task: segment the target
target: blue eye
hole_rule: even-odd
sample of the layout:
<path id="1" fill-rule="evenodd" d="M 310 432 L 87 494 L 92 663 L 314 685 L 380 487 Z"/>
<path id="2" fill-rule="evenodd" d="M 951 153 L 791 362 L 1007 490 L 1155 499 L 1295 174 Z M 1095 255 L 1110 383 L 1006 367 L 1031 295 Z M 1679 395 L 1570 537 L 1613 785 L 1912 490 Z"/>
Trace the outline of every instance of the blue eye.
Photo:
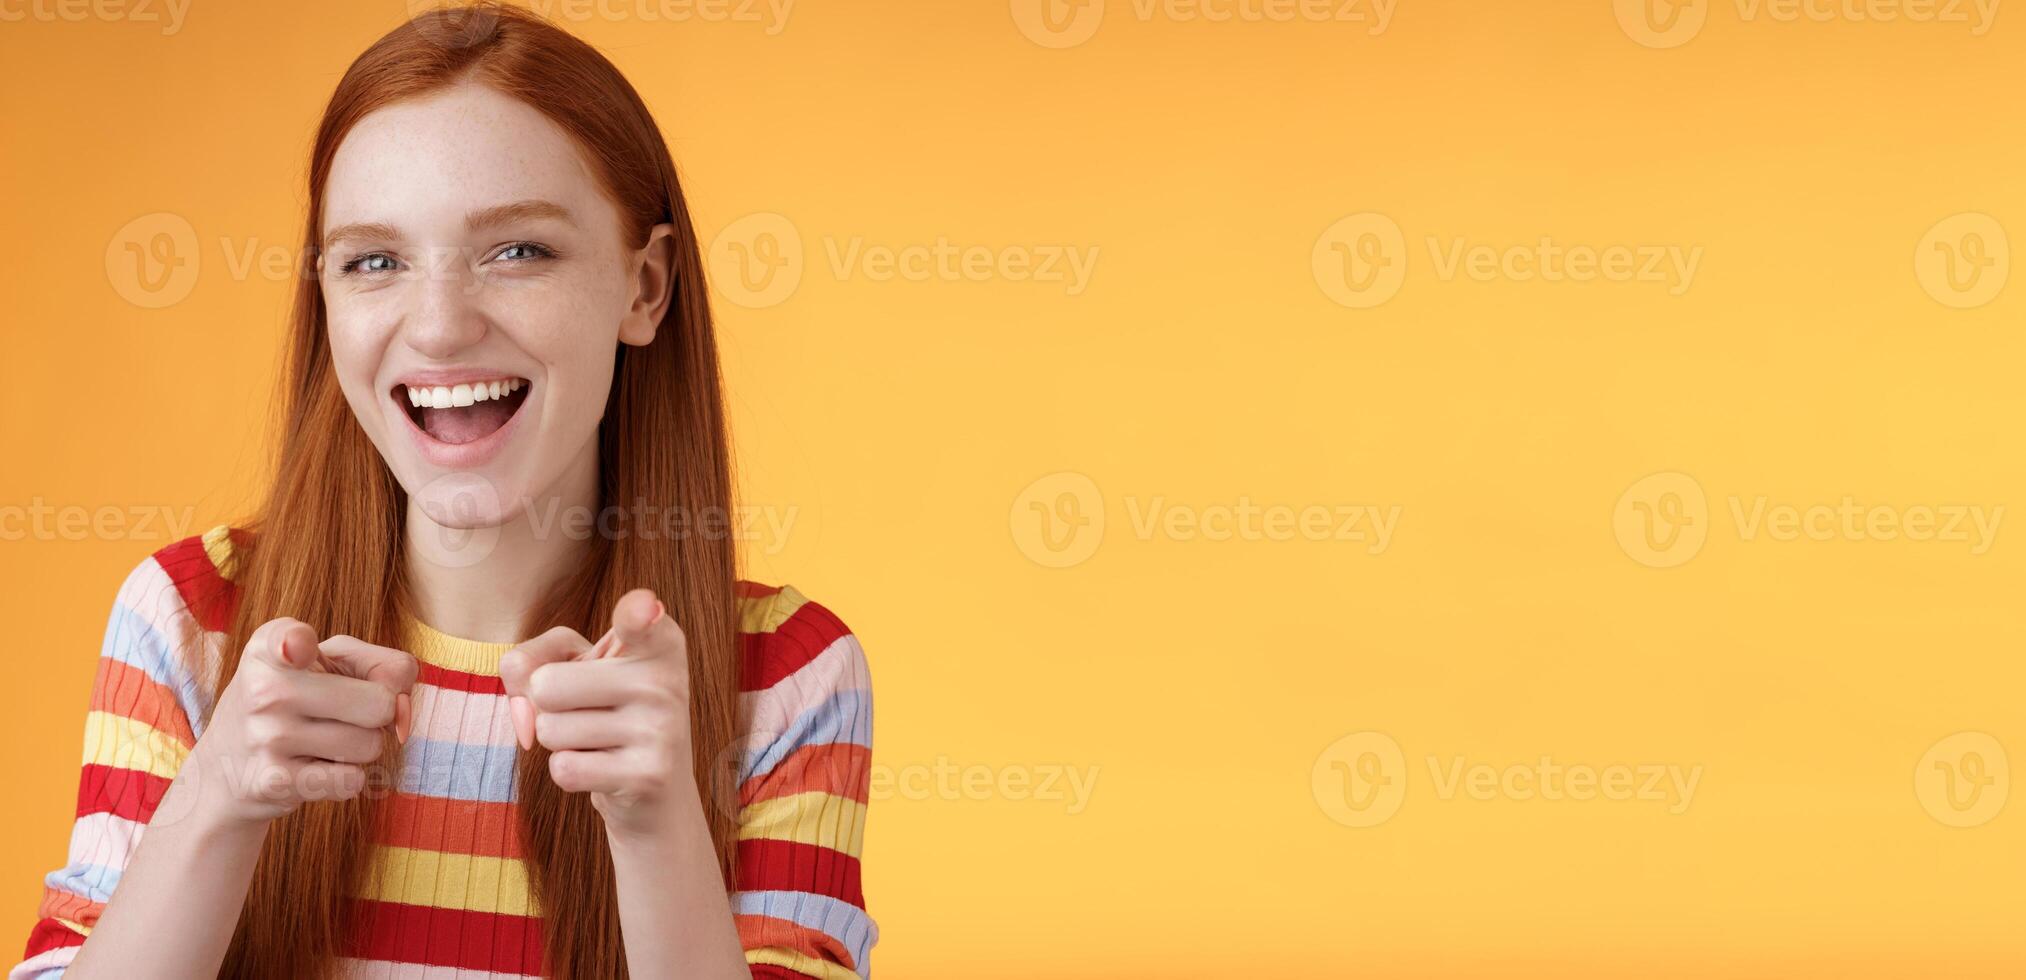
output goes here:
<path id="1" fill-rule="evenodd" d="M 382 252 L 375 252 L 361 255 L 346 262 L 340 268 L 340 274 L 347 275 L 359 272 L 374 273 L 395 271 L 397 264 L 392 256 Z"/>
<path id="2" fill-rule="evenodd" d="M 502 248 L 494 257 L 510 261 L 525 261 L 553 257 L 555 253 L 546 247 L 532 242 L 516 242 Z"/>

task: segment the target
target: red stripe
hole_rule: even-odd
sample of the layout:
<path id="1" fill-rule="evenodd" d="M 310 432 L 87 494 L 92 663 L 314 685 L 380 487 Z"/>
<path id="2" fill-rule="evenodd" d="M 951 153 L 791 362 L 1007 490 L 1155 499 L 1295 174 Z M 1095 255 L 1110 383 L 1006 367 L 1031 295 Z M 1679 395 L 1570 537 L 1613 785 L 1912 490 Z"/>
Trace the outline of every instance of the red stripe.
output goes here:
<path id="1" fill-rule="evenodd" d="M 738 847 L 739 891 L 797 891 L 830 897 L 864 909 L 860 863 L 857 858 L 825 847 L 784 840 L 751 839 L 740 841 Z"/>
<path id="2" fill-rule="evenodd" d="M 149 773 L 95 764 L 87 764 L 82 767 L 77 800 L 76 816 L 82 817 L 98 813 L 107 813 L 140 823 L 148 823 L 171 781 Z"/>
<path id="3" fill-rule="evenodd" d="M 862 803 L 868 800 L 870 748 L 852 743 L 818 743 L 803 745 L 795 749 L 770 771 L 747 780 L 740 788 L 740 805 L 744 805 L 807 792 L 823 792 Z"/>
<path id="4" fill-rule="evenodd" d="M 53 949 L 82 945 L 86 937 L 65 926 L 53 919 L 42 919 L 35 924 L 27 941 L 23 959 L 29 959 Z"/>
<path id="5" fill-rule="evenodd" d="M 495 675 L 481 675 L 451 669 L 432 664 L 419 664 L 419 681 L 440 688 L 475 693 L 505 695 L 503 678 Z"/>
<path id="6" fill-rule="evenodd" d="M 354 899 L 355 926 L 348 931 L 345 955 L 362 959 L 421 964 L 469 970 L 544 975 L 541 920 L 534 917 L 419 906 L 362 899 Z"/>
<path id="7" fill-rule="evenodd" d="M 758 964 L 751 967 L 751 974 L 754 980 L 808 980 L 805 975 L 781 966 L 769 964 Z"/>
<path id="8" fill-rule="evenodd" d="M 519 858 L 523 856 L 515 803 L 458 800 L 397 792 L 382 806 L 376 844 L 491 857 Z"/>
<path id="9" fill-rule="evenodd" d="M 742 690 L 749 692 L 767 689 L 811 661 L 836 640 L 849 634 L 849 630 L 838 617 L 816 602 L 808 601 L 803 604 L 772 632 L 741 634 L 739 638 L 744 659 L 741 677 Z"/>
<path id="10" fill-rule="evenodd" d="M 168 574 L 195 619 L 205 630 L 224 631 L 230 628 L 237 601 L 237 589 L 220 575 L 205 550 L 200 536 L 191 536 L 166 546 L 154 553 L 156 561 Z M 237 543 L 241 538 L 235 534 L 233 540 Z"/>
<path id="11" fill-rule="evenodd" d="M 173 738 L 185 747 L 194 745 L 196 738 L 174 693 L 168 688 L 149 677 L 144 670 L 110 657 L 102 656 L 91 694 L 90 709 L 139 721 Z"/>

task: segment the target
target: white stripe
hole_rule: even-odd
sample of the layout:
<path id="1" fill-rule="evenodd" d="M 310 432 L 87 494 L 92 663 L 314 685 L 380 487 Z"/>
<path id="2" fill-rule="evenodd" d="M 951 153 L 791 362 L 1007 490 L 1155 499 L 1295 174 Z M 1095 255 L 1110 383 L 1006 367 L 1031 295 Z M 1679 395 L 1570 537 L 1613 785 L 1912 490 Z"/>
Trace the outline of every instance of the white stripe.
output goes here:
<path id="1" fill-rule="evenodd" d="M 788 730 L 795 718 L 821 704 L 839 691 L 869 689 L 871 685 L 867 663 L 855 636 L 847 634 L 831 642 L 821 654 L 765 690 L 743 693 L 740 698 L 741 716 L 746 719 L 745 732 L 765 735 L 777 735 Z"/>
<path id="2" fill-rule="evenodd" d="M 339 975 L 347 980 L 541 980 L 541 978 L 527 975 L 471 970 L 452 967 L 349 958 L 339 958 Z"/>

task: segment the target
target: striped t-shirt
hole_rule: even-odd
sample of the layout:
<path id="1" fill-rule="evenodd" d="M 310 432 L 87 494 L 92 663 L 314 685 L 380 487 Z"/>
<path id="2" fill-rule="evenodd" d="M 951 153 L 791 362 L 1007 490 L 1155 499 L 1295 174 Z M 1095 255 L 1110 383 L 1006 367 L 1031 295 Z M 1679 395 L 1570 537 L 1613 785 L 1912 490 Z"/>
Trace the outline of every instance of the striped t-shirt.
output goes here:
<path id="1" fill-rule="evenodd" d="M 755 978 L 867 978 L 877 927 L 865 911 L 859 864 L 869 778 L 871 715 L 869 676 L 862 649 L 838 617 L 792 590 L 740 582 L 738 592 L 742 738 L 736 926 Z M 512 978 L 545 975 L 540 917 L 523 860 L 515 800 L 516 743 L 497 663 L 511 645 L 468 641 L 410 622 L 406 648 L 419 659 L 410 737 L 402 748 L 396 791 L 381 803 L 368 881 L 356 897 L 359 926 L 347 937 L 343 973 L 351 977 Z M 51 874 L 24 955 L 8 980 L 51 980 L 62 975 L 110 899 L 161 797 L 208 722 L 223 637 L 236 597 L 230 579 L 235 531 L 221 527 L 160 549 L 129 574 L 114 603 L 92 688 L 68 864 Z M 190 624 L 201 627 L 202 651 L 183 649 Z"/>

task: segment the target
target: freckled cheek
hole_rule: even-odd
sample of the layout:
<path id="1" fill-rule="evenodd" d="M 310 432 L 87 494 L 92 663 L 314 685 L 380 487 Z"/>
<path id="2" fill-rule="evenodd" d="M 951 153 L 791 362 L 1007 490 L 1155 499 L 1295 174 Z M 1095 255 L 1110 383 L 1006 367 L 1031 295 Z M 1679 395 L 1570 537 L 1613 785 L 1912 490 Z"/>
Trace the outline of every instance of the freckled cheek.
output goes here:
<path id="1" fill-rule="evenodd" d="M 373 410 L 378 404 L 378 377 L 394 331 L 383 319 L 372 316 L 369 310 L 348 305 L 326 303 L 326 336 L 330 346 L 333 363 L 341 387 L 356 416 L 370 430 L 380 423 L 379 415 Z"/>

